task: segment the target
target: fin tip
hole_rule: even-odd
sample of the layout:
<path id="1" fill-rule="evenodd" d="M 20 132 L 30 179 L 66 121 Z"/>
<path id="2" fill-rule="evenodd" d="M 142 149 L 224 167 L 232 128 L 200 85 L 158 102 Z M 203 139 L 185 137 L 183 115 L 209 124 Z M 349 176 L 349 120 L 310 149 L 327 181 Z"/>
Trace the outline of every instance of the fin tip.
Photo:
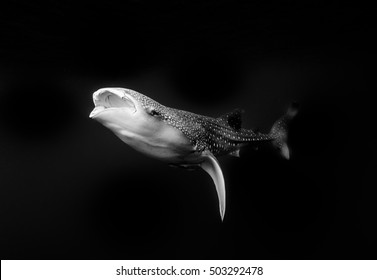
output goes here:
<path id="1" fill-rule="evenodd" d="M 299 103 L 295 101 L 293 101 L 290 105 L 288 109 L 287 115 L 292 118 L 293 117 L 297 115 L 299 107 Z"/>
<path id="2" fill-rule="evenodd" d="M 291 159 L 290 158 L 290 152 L 287 144 L 285 142 L 281 147 L 281 153 L 283 157 L 287 160 Z"/>

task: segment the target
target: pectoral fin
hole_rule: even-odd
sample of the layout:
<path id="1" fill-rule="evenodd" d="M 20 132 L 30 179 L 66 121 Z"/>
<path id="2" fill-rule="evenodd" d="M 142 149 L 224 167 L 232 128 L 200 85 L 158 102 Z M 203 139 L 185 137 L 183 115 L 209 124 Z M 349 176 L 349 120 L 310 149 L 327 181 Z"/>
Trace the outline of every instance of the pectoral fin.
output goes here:
<path id="1" fill-rule="evenodd" d="M 218 197 L 219 201 L 219 208 L 222 221 L 224 219 L 226 204 L 226 200 L 225 183 L 223 174 L 219 164 L 217 160 L 213 154 L 208 151 L 204 154 L 205 160 L 200 165 L 211 177 L 213 180 L 215 184 Z"/>

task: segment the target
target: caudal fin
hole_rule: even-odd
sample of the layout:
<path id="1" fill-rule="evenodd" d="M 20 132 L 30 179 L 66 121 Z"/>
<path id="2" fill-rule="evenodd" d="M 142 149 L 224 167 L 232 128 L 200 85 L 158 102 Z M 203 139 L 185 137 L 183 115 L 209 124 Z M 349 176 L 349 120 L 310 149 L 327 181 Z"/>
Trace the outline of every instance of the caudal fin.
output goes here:
<path id="1" fill-rule="evenodd" d="M 284 115 L 274 123 L 269 134 L 270 134 L 270 136 L 274 138 L 273 142 L 272 142 L 274 147 L 276 147 L 284 158 L 289 159 L 290 157 L 290 153 L 289 148 L 287 144 L 287 136 L 288 132 L 287 132 L 289 124 L 291 121 L 296 115 L 298 111 L 298 104 L 296 103 L 292 103 L 285 115 Z"/>

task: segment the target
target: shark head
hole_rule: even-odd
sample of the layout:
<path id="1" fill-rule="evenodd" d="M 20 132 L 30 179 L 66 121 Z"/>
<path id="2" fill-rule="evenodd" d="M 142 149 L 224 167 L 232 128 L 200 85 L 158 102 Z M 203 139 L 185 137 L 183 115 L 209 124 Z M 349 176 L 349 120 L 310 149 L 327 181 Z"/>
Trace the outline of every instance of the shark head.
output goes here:
<path id="1" fill-rule="evenodd" d="M 167 117 L 166 113 L 168 109 L 152 99 L 142 94 L 132 90 L 123 88 L 101 88 L 93 93 L 93 100 L 95 107 L 89 117 L 99 122 L 109 129 L 123 141 L 135 149 L 148 155 L 154 157 L 171 162 L 175 162 L 178 157 L 182 157 L 182 153 L 186 153 L 190 150 L 192 150 L 192 146 L 187 138 L 182 132 L 166 123 L 163 119 Z"/>
<path id="2" fill-rule="evenodd" d="M 153 117 L 153 107 L 148 112 L 147 102 L 140 102 L 140 98 L 134 98 L 142 95 L 141 94 L 131 90 L 120 88 L 102 88 L 93 93 L 93 100 L 95 107 L 89 117 L 98 121 L 115 132 L 118 131 L 126 132 L 129 134 L 139 134 L 147 136 L 153 132 L 153 127 L 158 120 Z M 142 97 L 146 98 L 148 97 L 144 96 Z"/>

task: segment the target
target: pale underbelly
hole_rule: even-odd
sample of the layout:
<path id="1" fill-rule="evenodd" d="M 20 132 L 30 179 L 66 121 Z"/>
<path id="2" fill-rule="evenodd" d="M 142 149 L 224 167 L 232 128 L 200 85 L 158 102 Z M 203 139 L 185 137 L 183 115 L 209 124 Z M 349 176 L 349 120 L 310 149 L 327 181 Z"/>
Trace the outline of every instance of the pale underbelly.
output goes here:
<path id="1" fill-rule="evenodd" d="M 183 163 L 197 163 L 201 156 L 196 152 L 190 141 L 180 131 L 173 133 L 156 133 L 147 137 L 121 130 L 115 134 L 124 142 L 136 150 L 148 156 L 170 163 L 178 164 Z"/>

